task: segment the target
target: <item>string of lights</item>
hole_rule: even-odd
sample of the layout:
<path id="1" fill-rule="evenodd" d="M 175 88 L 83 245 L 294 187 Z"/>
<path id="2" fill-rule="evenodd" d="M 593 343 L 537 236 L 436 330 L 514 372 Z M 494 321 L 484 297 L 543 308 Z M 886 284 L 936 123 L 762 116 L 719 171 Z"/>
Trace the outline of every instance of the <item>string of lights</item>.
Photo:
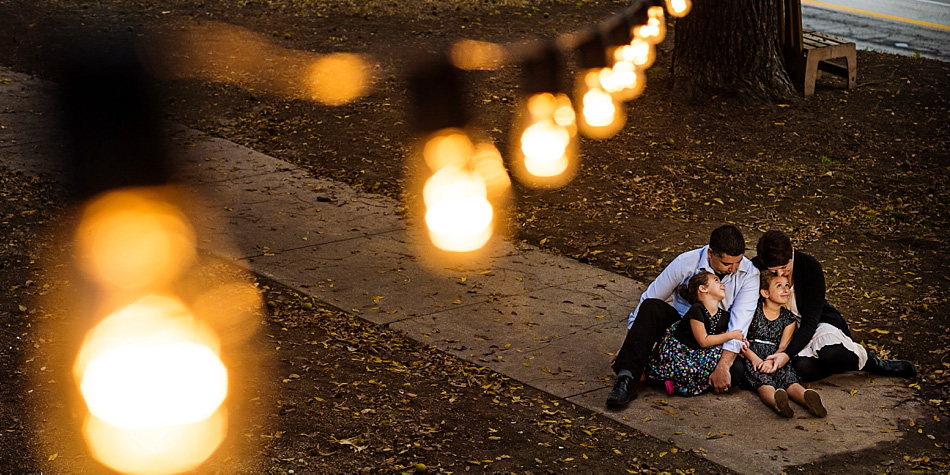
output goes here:
<path id="1" fill-rule="evenodd" d="M 655 61 L 655 47 L 665 36 L 665 13 L 675 17 L 685 16 L 691 8 L 690 0 L 634 0 L 628 7 L 590 30 L 566 35 L 528 47 L 506 48 L 493 44 L 468 40 L 456 43 L 450 50 L 419 62 L 413 70 L 410 79 L 415 133 L 423 139 L 421 156 L 430 175 L 423 188 L 424 221 L 432 245 L 443 251 L 460 253 L 479 250 L 492 236 L 493 214 L 502 204 L 509 181 L 498 176 L 504 169 L 502 157 L 490 142 L 475 144 L 467 130 L 470 118 L 462 103 L 460 73 L 465 70 L 498 68 L 504 62 L 518 64 L 524 72 L 508 166 L 517 181 L 530 188 L 557 188 L 569 183 L 579 168 L 577 133 L 592 139 L 607 139 L 623 128 L 626 116 L 624 103 L 639 97 L 645 86 L 645 72 Z M 572 98 L 558 82 L 568 52 L 573 52 L 577 59 Z"/>
<path id="2" fill-rule="evenodd" d="M 512 176 L 528 188 L 556 189 L 570 183 L 580 168 L 579 135 L 598 140 L 611 138 L 626 125 L 625 103 L 639 97 L 646 85 L 646 72 L 655 61 L 655 49 L 665 36 L 666 16 L 681 17 L 690 12 L 691 0 L 633 0 L 628 6 L 592 28 L 529 44 L 504 45 L 468 39 L 458 41 L 442 52 L 416 61 L 408 76 L 413 132 L 420 144 L 410 156 L 410 196 L 423 196 L 408 205 L 420 217 L 428 236 L 425 254 L 438 249 L 458 256 L 481 249 L 505 226 L 498 213 L 506 208 Z M 322 55 L 284 49 L 256 34 L 231 25 L 211 24 L 198 27 L 184 25 L 156 41 L 161 52 L 146 58 L 151 70 L 172 78 L 200 78 L 231 83 L 293 99 L 305 99 L 338 106 L 367 94 L 373 80 L 368 56 L 340 53 Z M 472 119 L 463 102 L 463 76 L 466 71 L 499 69 L 512 64 L 524 72 L 506 157 L 470 123 Z M 573 57 L 575 74 L 568 89 L 561 84 L 567 61 Z M 438 258 L 456 258 L 442 252 Z M 234 56 L 236 48 L 246 53 Z"/>

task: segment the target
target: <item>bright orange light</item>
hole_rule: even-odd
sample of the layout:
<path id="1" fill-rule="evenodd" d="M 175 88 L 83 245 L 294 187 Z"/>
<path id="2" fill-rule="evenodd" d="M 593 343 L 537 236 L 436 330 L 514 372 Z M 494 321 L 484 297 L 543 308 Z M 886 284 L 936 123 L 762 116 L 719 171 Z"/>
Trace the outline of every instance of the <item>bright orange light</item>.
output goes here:
<path id="1" fill-rule="evenodd" d="M 478 174 L 454 167 L 445 167 L 434 174 L 426 183 L 423 190 L 423 197 L 426 208 L 425 219 L 431 240 L 436 247 L 450 252 L 467 252 L 479 249 L 486 244 L 492 234 L 493 208 L 487 197 L 487 187 L 483 178 Z"/>
<path id="2" fill-rule="evenodd" d="M 361 55 L 345 53 L 335 53 L 319 57 L 311 62 L 307 84 L 313 99 L 326 105 L 341 105 L 364 95 L 369 88 L 372 82 L 369 63 Z"/>
<path id="3" fill-rule="evenodd" d="M 493 234 L 494 202 L 504 199 L 511 184 L 501 156 L 496 147 L 487 142 L 474 145 L 462 129 L 448 128 L 431 135 L 423 147 L 424 160 L 433 174 L 423 185 L 423 203 L 425 207 L 425 222 L 431 242 L 439 249 L 452 252 L 468 252 L 477 250 L 484 246 Z"/>
<path id="4" fill-rule="evenodd" d="M 568 166 L 568 160 L 565 155 L 571 136 L 565 128 L 556 124 L 552 121 L 546 120 L 541 120 L 526 128 L 522 135 L 521 142 L 521 148 L 525 158 L 525 166 L 528 172 L 535 176 L 546 177 L 555 176 L 565 171 Z"/>
<path id="5" fill-rule="evenodd" d="M 216 410 L 226 395 L 227 372 L 217 355 L 206 346 L 190 343 L 173 343 L 153 344 L 137 342 L 105 350 L 90 360 L 83 374 L 81 384 L 90 412 L 100 419 L 114 425 L 135 428 L 182 424 L 203 420 Z M 142 411 L 143 407 L 164 409 Z"/>
<path id="6" fill-rule="evenodd" d="M 163 78 L 196 78 L 210 81 L 231 83 L 258 93 L 275 95 L 283 98 L 312 100 L 331 105 L 343 104 L 366 94 L 373 84 L 369 56 L 343 53 L 319 54 L 285 48 L 275 43 L 272 39 L 238 26 L 213 22 L 172 24 L 147 37 L 148 48 L 140 48 L 140 54 L 151 74 Z"/>
<path id="7" fill-rule="evenodd" d="M 176 208 L 153 192 L 142 189 L 138 190 L 126 189 L 107 193 L 93 200 L 85 209 L 78 228 L 76 238 L 83 269 L 91 279 L 107 287 L 131 290 L 160 286 L 174 278 L 195 259 L 194 232 L 185 216 Z"/>
<path id="8" fill-rule="evenodd" d="M 602 87 L 618 101 L 628 101 L 633 99 L 641 94 L 645 86 L 645 77 L 641 70 L 631 62 L 618 60 L 609 71 L 609 73 L 601 72 L 600 79 Z"/>
<path id="9" fill-rule="evenodd" d="M 613 135 L 622 128 L 625 120 L 621 105 L 601 86 L 601 74 L 606 68 L 589 70 L 578 79 L 578 93 L 581 98 L 580 103 L 581 111 L 579 125 L 580 131 L 585 135 L 592 138 L 606 138 Z"/>
<path id="10" fill-rule="evenodd" d="M 570 100 L 566 94 L 539 93 L 528 97 L 525 102 L 522 123 L 518 126 L 521 131 L 517 138 L 513 152 L 515 165 L 514 169 L 520 181 L 530 187 L 554 187 L 563 185 L 571 179 L 576 169 L 576 135 L 577 131 L 576 116 Z"/>
<path id="11" fill-rule="evenodd" d="M 185 472 L 196 468 L 213 454 L 223 440 L 227 429 L 226 416 L 222 409 L 204 420 L 188 424 L 141 428 L 132 428 L 112 425 L 93 416 L 89 416 L 84 424 L 83 431 L 89 445 L 91 454 L 95 459 L 114 470 L 124 473 L 148 475 L 161 475 Z"/>
<path id="12" fill-rule="evenodd" d="M 453 44 L 449 54 L 452 62 L 457 68 L 465 70 L 494 70 L 500 68 L 505 58 L 505 50 L 501 45 L 489 42 L 470 40 L 462 40 Z"/>
<path id="13" fill-rule="evenodd" d="M 524 131 L 521 136 L 521 151 L 524 155 L 524 164 L 528 172 L 538 177 L 549 177 L 558 175 L 564 172 L 568 166 L 568 159 L 566 152 L 573 135 L 567 126 L 557 123 L 554 116 L 557 100 L 552 93 L 536 94 L 527 100 L 527 107 L 531 123 Z M 573 123 L 573 116 L 569 121 Z"/>
<path id="14" fill-rule="evenodd" d="M 692 4 L 690 0 L 666 0 L 666 9 L 672 16 L 680 18 L 686 16 L 690 12 Z"/>
<path id="15" fill-rule="evenodd" d="M 616 106 L 612 97 L 600 88 L 592 88 L 583 96 L 583 110 L 584 118 L 587 124 L 593 127 L 605 127 L 613 123 L 616 112 Z"/>
<path id="16" fill-rule="evenodd" d="M 117 470 L 134 473 L 174 473 L 199 465 L 211 454 L 223 439 L 225 422 L 220 409 L 228 390 L 227 370 L 218 356 L 219 342 L 211 330 L 194 319 L 182 303 L 175 298 L 150 294 L 107 316 L 86 335 L 73 369 L 90 414 L 85 430 L 86 440 L 98 460 Z M 221 429 L 210 433 L 209 427 Z"/>
<path id="17" fill-rule="evenodd" d="M 633 30 L 634 36 L 642 39 L 654 45 L 663 41 L 666 32 L 665 17 L 663 8 L 658 6 L 653 6 L 648 9 L 648 20 L 647 24 L 634 27 Z"/>
<path id="18" fill-rule="evenodd" d="M 655 49 L 652 43 L 640 38 L 636 37 L 629 44 L 616 49 L 614 54 L 615 60 L 629 62 L 644 70 L 648 69 L 653 65 L 655 58 Z"/>
<path id="19" fill-rule="evenodd" d="M 464 168 L 474 152 L 474 146 L 463 130 L 452 128 L 443 130 L 436 134 L 427 141 L 423 150 L 423 158 L 432 170 L 440 170 L 447 167 Z"/>

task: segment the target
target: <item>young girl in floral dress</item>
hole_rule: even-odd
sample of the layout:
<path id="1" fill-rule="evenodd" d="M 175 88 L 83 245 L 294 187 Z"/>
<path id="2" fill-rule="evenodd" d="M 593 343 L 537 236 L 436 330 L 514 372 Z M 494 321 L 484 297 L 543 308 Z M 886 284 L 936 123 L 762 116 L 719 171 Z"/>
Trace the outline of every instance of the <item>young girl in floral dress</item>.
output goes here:
<path id="1" fill-rule="evenodd" d="M 764 403 L 786 417 L 791 417 L 795 414 L 788 402 L 789 398 L 806 407 L 816 416 L 825 417 L 827 413 L 817 391 L 803 388 L 792 365 L 785 365 L 780 368 L 774 368 L 771 360 L 764 359 L 770 355 L 782 352 L 790 342 L 796 327 L 794 315 L 782 305 L 788 302 L 790 292 L 788 279 L 766 270 L 760 273 L 760 299 L 748 331 L 747 344 L 743 346 L 742 354 L 745 358 L 746 378 L 752 389 L 756 390 Z"/>
<path id="2" fill-rule="evenodd" d="M 665 382 L 667 393 L 671 396 L 674 391 L 685 396 L 693 396 L 701 393 L 709 387 L 709 377 L 720 359 L 723 343 L 733 339 L 743 340 L 742 332 L 738 330 L 725 332 L 729 319 L 729 312 L 719 308 L 720 301 L 725 298 L 725 287 L 716 275 L 702 270 L 691 278 L 686 285 L 680 287 L 679 292 L 692 306 L 679 321 L 670 326 L 660 343 L 646 371 L 648 377 Z"/>

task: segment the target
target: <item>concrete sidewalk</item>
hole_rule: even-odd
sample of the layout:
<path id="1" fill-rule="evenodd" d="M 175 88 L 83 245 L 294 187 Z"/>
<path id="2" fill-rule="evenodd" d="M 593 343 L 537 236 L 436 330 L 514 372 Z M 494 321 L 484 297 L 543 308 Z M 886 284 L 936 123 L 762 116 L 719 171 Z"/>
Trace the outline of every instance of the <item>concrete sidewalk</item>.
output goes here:
<path id="1" fill-rule="evenodd" d="M 171 125 L 170 130 L 180 162 L 179 180 L 193 186 L 196 226 L 202 248 L 233 258 L 249 269 L 379 324 L 387 325 L 420 341 L 601 413 L 612 382 L 609 360 L 623 339 L 627 313 L 634 307 L 643 287 L 627 278 L 519 243 L 496 242 L 487 261 L 435 272 L 415 255 L 417 237 L 396 213 L 398 203 L 383 196 L 363 193 L 341 183 L 315 177 L 293 165 L 185 127 Z M 902 379 L 878 378 L 858 373 L 837 376 L 813 385 L 820 392 L 830 415 L 817 420 L 800 409 L 793 420 L 785 420 L 764 407 L 753 393 L 735 390 L 727 394 L 684 398 L 646 389 L 626 410 L 604 414 L 642 432 L 706 454 L 708 458 L 738 472 L 779 473 L 784 466 L 808 463 L 829 455 L 885 446 L 903 436 L 909 422 L 925 416 Z M 29 174 L 49 173 L 55 180 L 65 178 L 49 160 L 60 155 L 54 129 L 51 84 L 0 67 L 0 107 L 0 163 Z"/>

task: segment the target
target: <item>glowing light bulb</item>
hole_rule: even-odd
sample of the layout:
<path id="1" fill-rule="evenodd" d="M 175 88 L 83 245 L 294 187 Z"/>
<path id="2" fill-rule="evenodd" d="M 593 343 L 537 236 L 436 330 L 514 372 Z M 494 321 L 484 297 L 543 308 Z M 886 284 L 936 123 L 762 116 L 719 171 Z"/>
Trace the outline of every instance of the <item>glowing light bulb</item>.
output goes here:
<path id="1" fill-rule="evenodd" d="M 621 87 L 619 81 L 621 76 L 615 76 L 613 68 L 601 68 L 597 73 L 600 86 L 603 90 L 611 94 Z"/>
<path id="2" fill-rule="evenodd" d="M 306 82 L 312 99 L 328 105 L 341 105 L 354 100 L 366 94 L 372 84 L 369 62 L 361 55 L 346 53 L 334 53 L 319 57 L 309 65 Z"/>
<path id="3" fill-rule="evenodd" d="M 592 138 L 606 138 L 613 135 L 622 128 L 625 120 L 621 105 L 617 101 L 611 94 L 605 91 L 601 83 L 601 76 L 604 69 L 594 69 L 582 74 L 578 79 L 581 111 L 579 125 L 580 131 L 585 135 Z M 608 82 L 614 81 L 611 77 Z"/>
<path id="4" fill-rule="evenodd" d="M 539 177 L 548 177 L 557 175 L 567 170 L 568 162 L 565 152 L 571 137 L 564 127 L 559 126 L 552 121 L 545 120 L 536 122 L 524 130 L 521 140 L 521 148 L 525 157 L 525 166 L 528 172 Z"/>
<path id="5" fill-rule="evenodd" d="M 227 419 L 224 410 L 219 410 L 207 419 L 190 424 L 143 428 L 131 428 L 111 425 L 95 417 L 88 417 L 83 426 L 83 432 L 88 442 L 92 457 L 115 471 L 128 474 L 149 475 L 165 475 L 182 473 L 194 470 L 212 455 L 222 441 L 227 429 Z"/>
<path id="6" fill-rule="evenodd" d="M 655 60 L 655 48 L 653 44 L 643 39 L 635 37 L 630 44 L 616 49 L 614 55 L 616 60 L 620 61 L 624 61 L 632 63 L 643 70 L 649 69 L 653 64 Z"/>
<path id="7" fill-rule="evenodd" d="M 423 197 L 426 208 L 425 220 L 432 243 L 440 249 L 453 252 L 466 252 L 478 250 L 487 243 L 492 234 L 493 208 L 487 197 L 487 187 L 484 179 L 477 173 L 450 166 L 437 171 L 426 183 L 423 189 Z"/>
<path id="8" fill-rule="evenodd" d="M 633 99 L 641 94 L 645 86 L 645 76 L 640 69 L 632 63 L 627 61 L 616 61 L 607 75 L 602 70 L 600 79 L 603 89 L 612 95 L 617 101 L 628 101 Z"/>
<path id="9" fill-rule="evenodd" d="M 686 16 L 690 12 L 692 4 L 690 0 L 666 0 L 666 9 L 672 16 L 680 18 Z"/>
<path id="10" fill-rule="evenodd" d="M 474 152 L 474 145 L 464 131 L 454 128 L 449 128 L 439 132 L 428 140 L 423 150 L 423 158 L 432 170 L 439 170 L 447 167 L 464 168 Z"/>
<path id="11" fill-rule="evenodd" d="M 176 473 L 196 467 L 211 455 L 224 438 L 226 422 L 221 407 L 227 395 L 228 378 L 226 369 L 218 356 L 219 342 L 210 329 L 196 321 L 180 301 L 168 296 L 148 295 L 106 317 L 87 334 L 74 367 L 74 372 L 90 414 L 85 425 L 84 434 L 94 456 L 103 463 L 117 470 L 130 473 Z"/>
<path id="12" fill-rule="evenodd" d="M 217 355 L 207 346 L 184 342 L 170 342 L 159 344 L 128 344 L 105 350 L 90 360 L 83 374 L 81 384 L 91 413 L 103 421 L 118 426 L 139 428 L 183 424 L 200 421 L 210 416 L 224 399 L 226 391 L 227 372 Z"/>
<path id="13" fill-rule="evenodd" d="M 155 192 L 144 189 L 127 189 L 108 193 L 97 198 L 86 207 L 77 230 L 77 246 L 82 256 L 83 271 L 93 280 L 106 287 L 132 290 L 161 286 L 177 276 L 195 257 L 195 238 L 193 228 L 182 213 Z"/>
<path id="14" fill-rule="evenodd" d="M 656 6 L 648 8 L 648 20 L 646 25 L 640 25 L 633 28 L 633 35 L 655 45 L 663 41 L 666 31 L 664 11 L 662 7 Z"/>
<path id="15" fill-rule="evenodd" d="M 585 120 L 588 125 L 595 127 L 608 127 L 613 121 L 616 114 L 616 106 L 611 95 L 607 93 L 601 88 L 592 88 L 583 96 L 583 111 Z"/>
<path id="16" fill-rule="evenodd" d="M 423 204 L 425 208 L 424 221 L 431 243 L 441 250 L 460 253 L 476 251 L 486 244 L 494 232 L 495 204 L 505 198 L 510 186 L 510 180 L 501 155 L 495 146 L 489 143 L 473 144 L 463 129 L 447 128 L 432 134 L 423 147 L 423 159 L 433 173 L 425 182 L 422 188 Z"/>
<path id="17" fill-rule="evenodd" d="M 524 164 L 528 172 L 538 177 L 550 177 L 562 173 L 567 169 L 568 163 L 567 150 L 573 135 L 570 129 L 574 121 L 572 108 L 558 108 L 558 100 L 552 93 L 536 94 L 527 100 L 527 108 L 531 124 L 524 130 L 521 136 L 521 151 L 524 156 Z M 554 113 L 559 110 L 563 112 L 570 111 L 570 117 L 561 117 L 563 124 L 558 122 Z"/>
<path id="18" fill-rule="evenodd" d="M 575 112 L 568 96 L 564 94 L 539 93 L 529 97 L 525 102 L 523 116 L 520 126 L 515 128 L 521 131 L 516 138 L 513 151 L 514 161 L 514 171 L 521 182 L 530 187 L 554 187 L 563 185 L 572 179 L 577 167 L 576 140 L 577 128 Z"/>

